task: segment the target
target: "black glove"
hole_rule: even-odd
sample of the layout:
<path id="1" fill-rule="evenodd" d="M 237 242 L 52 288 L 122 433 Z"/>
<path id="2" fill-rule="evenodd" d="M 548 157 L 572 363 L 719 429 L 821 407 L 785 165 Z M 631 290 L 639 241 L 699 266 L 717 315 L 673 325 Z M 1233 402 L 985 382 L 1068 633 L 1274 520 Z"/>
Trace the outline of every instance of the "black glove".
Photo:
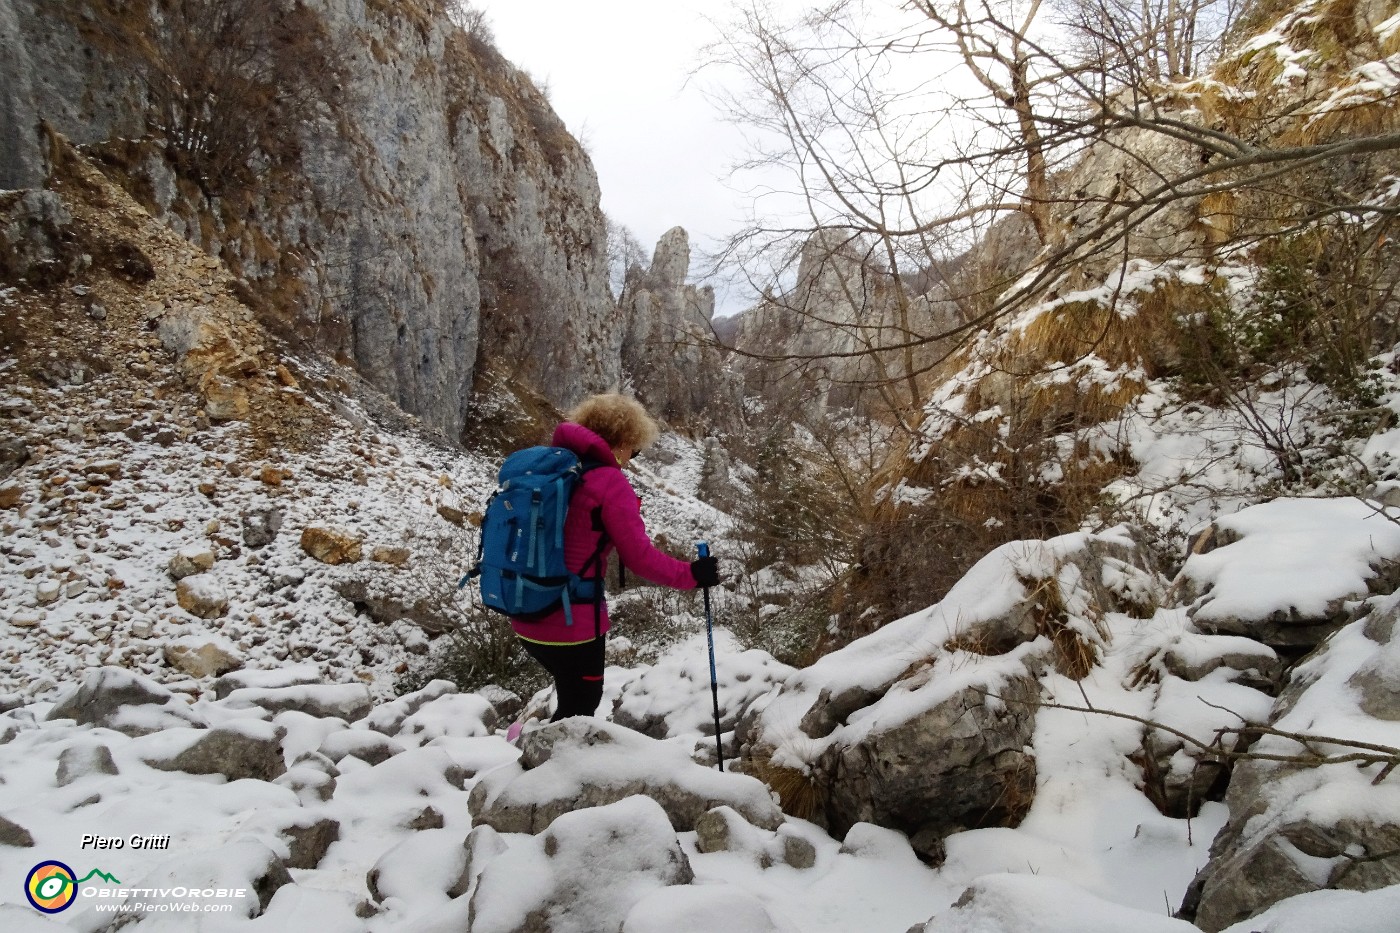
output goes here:
<path id="1" fill-rule="evenodd" d="M 692 575 L 698 587 L 712 587 L 720 585 L 717 559 L 711 555 L 691 561 L 690 568 Z"/>

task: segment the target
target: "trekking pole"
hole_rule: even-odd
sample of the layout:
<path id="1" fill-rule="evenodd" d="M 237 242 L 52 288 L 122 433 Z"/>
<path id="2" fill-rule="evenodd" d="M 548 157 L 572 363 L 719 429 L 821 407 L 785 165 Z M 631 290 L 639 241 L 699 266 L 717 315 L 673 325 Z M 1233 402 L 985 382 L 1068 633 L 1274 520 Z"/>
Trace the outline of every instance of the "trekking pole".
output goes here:
<path id="1" fill-rule="evenodd" d="M 722 750 L 719 706 L 712 617 L 709 588 L 707 585 L 703 590 L 703 594 L 708 643 L 710 674 L 715 728 L 718 769 L 722 772 L 724 763 Z M 697 553 L 700 558 L 710 557 L 708 542 L 697 542 Z"/>

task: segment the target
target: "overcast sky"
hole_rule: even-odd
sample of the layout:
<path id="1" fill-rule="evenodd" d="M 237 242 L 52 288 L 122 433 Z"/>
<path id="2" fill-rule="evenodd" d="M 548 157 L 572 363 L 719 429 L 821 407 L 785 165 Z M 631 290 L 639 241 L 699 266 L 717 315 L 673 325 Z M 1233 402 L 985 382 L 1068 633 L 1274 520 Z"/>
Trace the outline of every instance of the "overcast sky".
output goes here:
<path id="1" fill-rule="evenodd" d="M 722 0 L 472 0 L 472 5 L 486 13 L 500 52 L 547 87 L 550 101 L 573 135 L 585 144 L 599 177 L 604 211 L 634 232 L 649 256 L 661 234 L 679 224 L 691 234 L 693 277 L 703 264 L 699 253 L 733 230 L 744 215 L 743 199 L 725 183 L 728 166 L 742 155 L 742 137 L 735 128 L 721 121 L 696 84 L 686 80 L 700 61 L 700 48 L 716 34 L 702 15 L 723 18 L 728 5 Z M 746 302 L 742 296 L 718 294 L 721 313 L 736 313 Z"/>

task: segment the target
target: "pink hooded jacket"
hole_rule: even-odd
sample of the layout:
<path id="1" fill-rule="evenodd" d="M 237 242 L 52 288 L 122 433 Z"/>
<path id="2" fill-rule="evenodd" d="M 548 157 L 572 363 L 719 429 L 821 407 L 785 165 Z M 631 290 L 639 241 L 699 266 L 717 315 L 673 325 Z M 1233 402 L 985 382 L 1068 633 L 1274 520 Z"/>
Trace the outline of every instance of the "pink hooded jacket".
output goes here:
<path id="1" fill-rule="evenodd" d="M 603 553 L 604 568 L 609 554 L 615 549 L 626 569 L 654 583 L 677 589 L 693 589 L 696 585 L 688 563 L 665 554 L 654 547 L 641 519 L 640 500 L 618 464 L 608 444 L 596 433 L 580 425 L 564 421 L 555 430 L 551 444 L 571 450 L 581 458 L 606 464 L 587 472 L 573 494 L 565 521 L 564 536 L 565 565 L 573 572 L 592 577 L 596 569 L 591 565 L 584 567 L 598 546 L 599 534 L 593 527 L 593 513 L 601 506 L 601 517 L 609 542 Z M 549 644 L 575 644 L 595 639 L 594 605 L 580 604 L 573 606 L 574 625 L 568 626 L 563 608 L 538 621 L 511 620 L 513 631 L 524 640 Z M 607 607 L 604 602 L 598 606 L 601 633 L 609 631 Z"/>

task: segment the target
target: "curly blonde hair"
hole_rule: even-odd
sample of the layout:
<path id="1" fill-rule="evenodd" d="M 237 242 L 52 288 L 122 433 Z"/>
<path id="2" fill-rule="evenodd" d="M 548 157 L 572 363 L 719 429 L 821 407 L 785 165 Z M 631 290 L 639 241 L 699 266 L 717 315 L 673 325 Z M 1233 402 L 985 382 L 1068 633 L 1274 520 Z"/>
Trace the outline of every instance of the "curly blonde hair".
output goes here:
<path id="1" fill-rule="evenodd" d="M 644 449 L 656 439 L 660 430 L 656 422 L 636 399 L 616 393 L 593 395 L 574 408 L 567 416 L 568 420 L 587 428 L 597 434 L 613 449 L 627 448 L 635 452 Z"/>

